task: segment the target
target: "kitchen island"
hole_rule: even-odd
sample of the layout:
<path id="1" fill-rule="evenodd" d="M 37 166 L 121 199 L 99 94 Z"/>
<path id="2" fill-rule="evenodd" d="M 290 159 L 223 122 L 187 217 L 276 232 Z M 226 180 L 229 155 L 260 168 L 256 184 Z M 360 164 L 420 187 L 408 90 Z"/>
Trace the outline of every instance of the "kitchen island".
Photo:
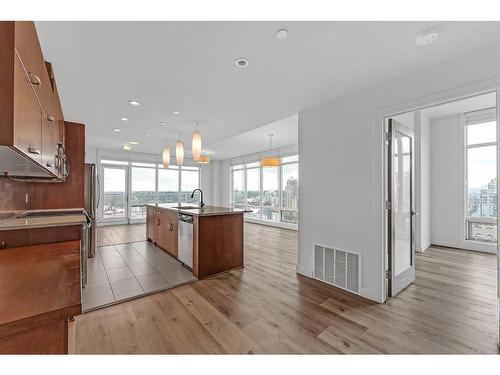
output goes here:
<path id="1" fill-rule="evenodd" d="M 244 213 L 248 211 L 223 207 L 207 206 L 202 207 L 192 204 L 152 204 L 147 206 L 147 239 L 166 251 L 192 269 L 193 275 L 197 278 L 201 279 L 215 274 L 244 266 Z"/>

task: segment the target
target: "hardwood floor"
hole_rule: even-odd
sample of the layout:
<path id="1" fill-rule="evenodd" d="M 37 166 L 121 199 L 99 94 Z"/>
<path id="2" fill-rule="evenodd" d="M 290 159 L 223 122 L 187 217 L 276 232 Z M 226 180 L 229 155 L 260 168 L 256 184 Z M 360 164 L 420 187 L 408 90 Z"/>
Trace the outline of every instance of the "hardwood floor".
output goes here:
<path id="1" fill-rule="evenodd" d="M 435 247 L 416 257 L 417 274 L 415 283 L 384 304 L 373 303 L 308 278 L 297 275 L 295 270 L 297 258 L 297 232 L 247 223 L 245 231 L 246 269 L 225 273 L 212 278 L 86 314 L 77 317 L 70 347 L 77 353 L 342 353 L 497 353 L 495 332 L 496 306 L 495 294 L 496 256 Z"/>
<path id="2" fill-rule="evenodd" d="M 107 246 L 142 241 L 146 239 L 146 224 L 133 224 L 131 225 L 118 225 L 102 226 L 98 227 L 97 240 L 97 247 Z"/>

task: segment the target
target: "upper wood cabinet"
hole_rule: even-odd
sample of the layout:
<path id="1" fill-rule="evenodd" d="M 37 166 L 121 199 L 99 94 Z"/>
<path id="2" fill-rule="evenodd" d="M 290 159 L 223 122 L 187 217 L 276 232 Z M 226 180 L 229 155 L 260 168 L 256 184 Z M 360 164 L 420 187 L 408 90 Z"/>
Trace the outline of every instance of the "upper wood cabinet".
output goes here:
<path id="1" fill-rule="evenodd" d="M 20 22 L 6 21 L 0 23 L 0 92 L 0 146 L 6 146 L 12 150 L 9 155 L 11 165 L 16 164 L 15 172 L 9 170 L 10 166 L 0 161 L 0 173 L 13 175 L 27 171 L 25 176 L 30 177 L 30 173 L 34 173 L 34 177 L 57 177 L 62 178 L 62 168 L 58 168 L 60 164 L 60 152 L 57 144 L 64 146 L 64 120 L 51 63 L 45 63 L 34 23 L 26 21 Z M 27 157 L 35 162 L 37 167 L 22 168 L 22 163 Z"/>

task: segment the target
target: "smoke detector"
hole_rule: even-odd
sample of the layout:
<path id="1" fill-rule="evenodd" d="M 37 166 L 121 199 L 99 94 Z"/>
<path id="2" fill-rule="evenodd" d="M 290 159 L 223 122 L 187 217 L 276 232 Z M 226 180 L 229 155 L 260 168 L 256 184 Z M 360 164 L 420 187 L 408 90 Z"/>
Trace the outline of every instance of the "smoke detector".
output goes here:
<path id="1" fill-rule="evenodd" d="M 440 29 L 437 27 L 432 27 L 423 30 L 416 35 L 416 44 L 419 46 L 423 46 L 428 45 L 434 42 L 438 39 L 440 33 Z"/>
<path id="2" fill-rule="evenodd" d="M 239 58 L 235 60 L 235 65 L 240 68 L 246 68 L 248 66 L 249 62 L 246 58 Z"/>

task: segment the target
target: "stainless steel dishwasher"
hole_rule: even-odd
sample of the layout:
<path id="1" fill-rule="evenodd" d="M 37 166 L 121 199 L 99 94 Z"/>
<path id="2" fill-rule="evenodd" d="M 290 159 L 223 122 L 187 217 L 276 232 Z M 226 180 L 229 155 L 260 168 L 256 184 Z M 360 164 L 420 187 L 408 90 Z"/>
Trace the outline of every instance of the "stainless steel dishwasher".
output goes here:
<path id="1" fill-rule="evenodd" d="M 193 216 L 184 214 L 178 214 L 178 260 L 182 262 L 186 266 L 192 269 L 193 259 Z"/>

